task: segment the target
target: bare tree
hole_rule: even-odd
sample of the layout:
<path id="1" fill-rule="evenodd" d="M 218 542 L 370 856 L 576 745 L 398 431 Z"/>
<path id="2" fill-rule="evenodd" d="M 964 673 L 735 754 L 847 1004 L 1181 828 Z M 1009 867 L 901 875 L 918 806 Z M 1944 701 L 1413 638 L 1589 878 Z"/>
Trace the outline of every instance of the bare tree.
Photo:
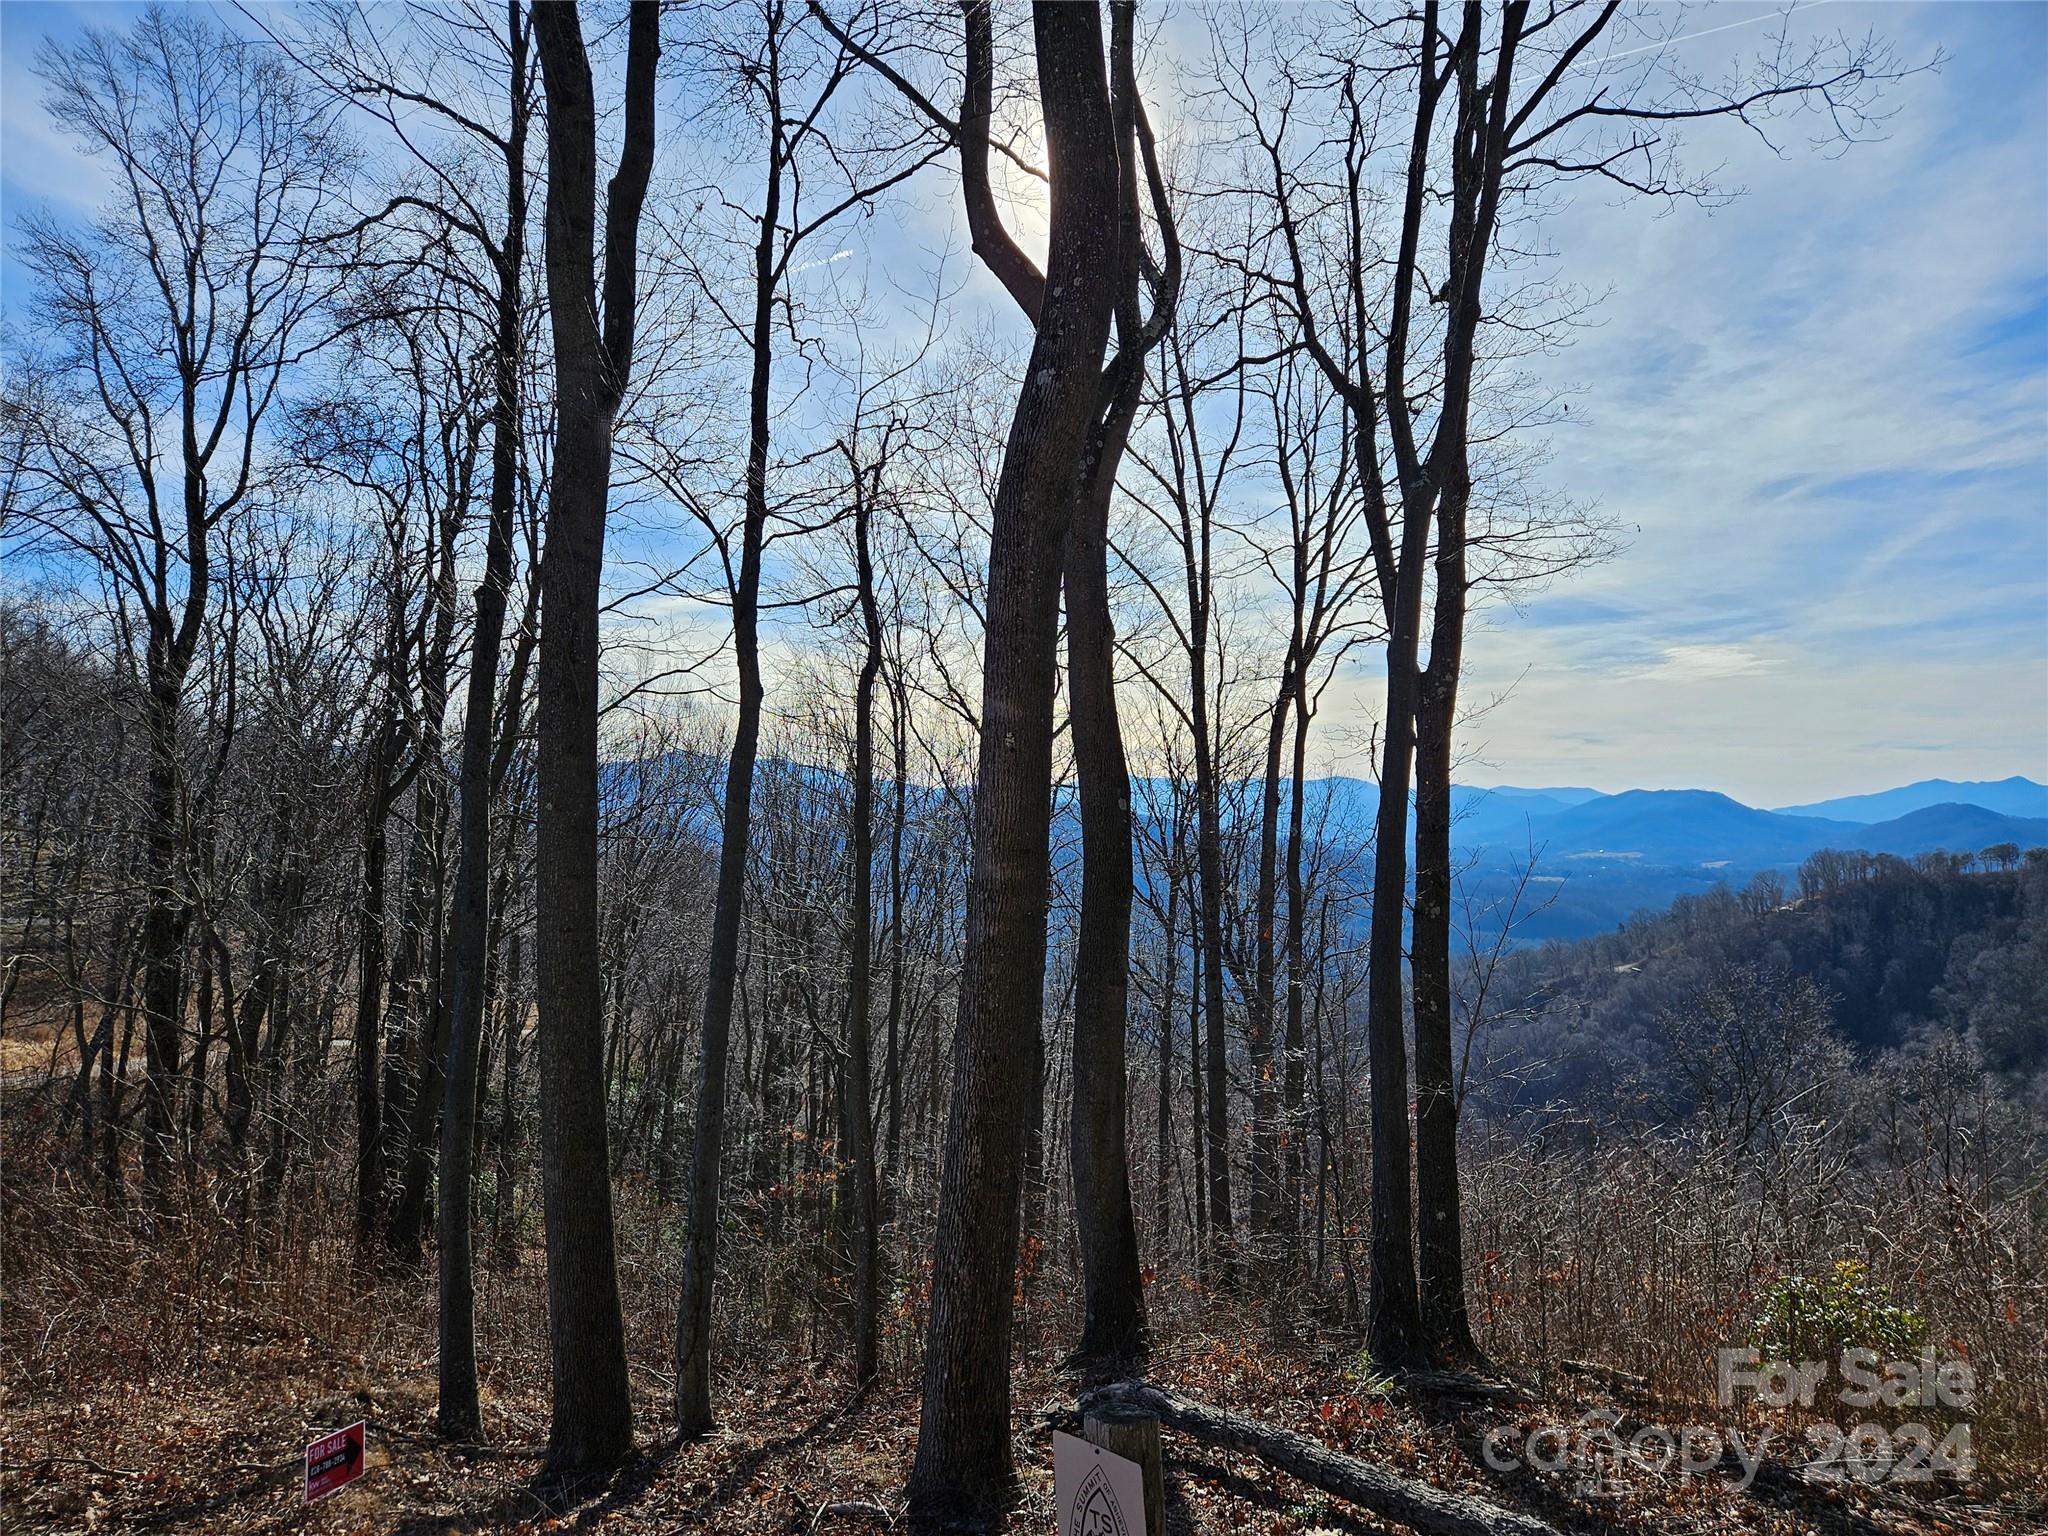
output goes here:
<path id="1" fill-rule="evenodd" d="M 47 386 L 19 404 L 26 454 L 9 501 L 102 568 L 126 609 L 145 685 L 147 893 L 140 943 L 146 1067 L 143 1165 L 146 1184 L 161 1188 L 180 1090 L 184 961 L 190 913 L 184 865 L 186 792 L 180 761 L 186 686 L 215 591 L 214 553 L 221 526 L 261 490 L 259 434 L 293 366 L 318 339 L 314 323 L 333 280 L 314 243 L 343 151 L 328 119 L 289 68 L 273 54 L 228 36 L 202 15 L 151 8 L 126 32 L 91 29 L 69 45 L 46 43 L 36 59 L 53 119 L 112 173 L 113 201 L 89 231 L 40 214 L 26 221 L 23 260 L 38 282 L 49 369 Z"/>
<path id="2" fill-rule="evenodd" d="M 544 554 L 539 716 L 538 894 L 541 1139 L 554 1385 L 548 1466 L 564 1476 L 616 1463 L 632 1450 L 630 1393 L 615 1261 L 604 1081 L 600 979 L 591 961 L 598 948 L 598 603 L 615 417 L 633 361 L 639 218 L 654 156 L 659 7 L 655 0 L 632 0 L 626 69 L 624 139 L 606 205 L 602 331 L 595 271 L 597 123 L 592 74 L 575 8 L 537 3 L 531 14 L 549 110 L 545 248 L 559 412 Z"/>
<path id="3" fill-rule="evenodd" d="M 1060 571 L 1092 424 L 1100 408 L 1100 371 L 1116 296 L 1115 268 L 1103 246 L 1118 222 L 1117 151 L 1098 9 L 1041 2 L 1032 17 L 1051 171 L 1051 251 L 1042 281 L 999 223 L 991 229 L 984 171 L 994 50 L 989 8 L 976 2 L 965 7 L 966 85 L 958 140 L 977 249 L 1036 319 L 1036 338 L 1002 466 L 992 515 L 973 846 L 955 1051 L 952 1109 L 946 1135 L 918 1450 L 909 1485 L 914 1518 L 983 1514 L 1006 1502 L 1014 1487 L 1009 1420 L 1011 1285 L 1018 1243 L 1027 1084 L 1036 1081 L 1045 951 L 1052 729 Z"/>
<path id="4" fill-rule="evenodd" d="M 1342 26 L 1287 38 L 1265 66 L 1226 48 L 1223 86 L 1244 118 L 1272 214 L 1270 290 L 1354 420 L 1375 575 L 1387 628 L 1369 987 L 1373 1099 L 1372 1349 L 1389 1360 L 1469 1350 L 1461 1274 L 1450 1012 L 1449 768 L 1468 588 L 1474 467 L 1473 402 L 1486 383 L 1484 278 L 1497 249 L 1504 202 L 1529 203 L 1547 183 L 1593 175 L 1653 196 L 1695 195 L 1704 184 L 1677 171 L 1662 135 L 1675 122 L 1726 116 L 1754 125 L 1774 111 L 1818 103 L 1849 134 L 1864 122 L 1871 86 L 1892 70 L 1878 45 L 1828 39 L 1803 56 L 1783 46 L 1763 61 L 1759 78 L 1715 86 L 1610 45 L 1620 0 L 1533 12 L 1519 3 L 1490 18 L 1477 3 L 1460 6 L 1453 23 L 1436 3 L 1395 21 L 1355 7 Z M 1409 1219 L 1410 1152 L 1402 984 L 1411 790 L 1415 792 L 1416 1220 Z M 1374 168 L 1382 157 L 1394 160 L 1396 193 L 1384 215 Z M 1424 1282 L 1416 1285 L 1418 1226 Z"/>
<path id="5" fill-rule="evenodd" d="M 738 705 L 722 808 L 720 874 L 706 981 L 686 1246 L 676 1328 L 676 1416 L 681 1433 L 698 1436 L 711 1428 L 710 1370 L 730 1030 L 739 971 L 752 787 L 764 696 L 759 641 L 763 553 L 771 537 L 770 465 L 774 434 L 776 331 L 796 306 L 789 287 L 805 245 L 913 174 L 939 152 L 920 139 L 863 152 L 835 139 L 834 122 L 844 86 L 860 64 L 842 42 L 821 48 L 804 15 L 781 0 L 761 0 L 748 6 L 759 26 L 737 34 L 724 17 L 692 44 L 733 81 L 750 117 L 765 126 L 765 166 L 759 211 L 743 217 L 751 236 L 750 281 L 746 305 L 727 316 L 748 357 L 748 426 L 736 559 L 729 532 L 668 462 L 652 461 L 655 476 L 704 521 L 719 553 L 730 603 Z M 835 175 L 831 193 L 805 201 L 809 185 Z"/>

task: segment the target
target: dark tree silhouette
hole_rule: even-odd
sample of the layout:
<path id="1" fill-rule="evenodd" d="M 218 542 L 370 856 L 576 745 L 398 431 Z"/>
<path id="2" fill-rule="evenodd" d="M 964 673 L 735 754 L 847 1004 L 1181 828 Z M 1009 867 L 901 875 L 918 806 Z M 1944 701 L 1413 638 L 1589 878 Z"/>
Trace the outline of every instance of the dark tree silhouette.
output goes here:
<path id="1" fill-rule="evenodd" d="M 537 882 L 541 1147 L 554 1389 L 547 1466 L 563 1476 L 617 1463 L 632 1447 L 631 1405 L 614 1248 L 598 954 L 598 614 L 613 424 L 629 372 L 633 350 L 638 227 L 655 145 L 654 89 L 659 46 L 659 0 L 634 0 L 630 13 L 623 145 L 606 206 L 602 327 L 600 332 L 595 265 L 597 125 L 591 71 L 576 7 L 539 2 L 531 13 L 547 98 L 549 175 L 545 219 L 546 269 L 559 403 L 543 569 L 543 628 L 539 690 Z"/>

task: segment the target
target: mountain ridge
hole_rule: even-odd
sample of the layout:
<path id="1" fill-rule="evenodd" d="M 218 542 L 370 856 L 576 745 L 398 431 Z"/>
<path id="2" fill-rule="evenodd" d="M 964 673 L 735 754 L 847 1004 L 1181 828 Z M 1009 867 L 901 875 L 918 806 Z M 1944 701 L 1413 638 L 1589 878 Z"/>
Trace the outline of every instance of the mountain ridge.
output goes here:
<path id="1" fill-rule="evenodd" d="M 1865 794 L 1844 796 L 1804 804 L 1773 807 L 1781 814 L 1812 816 L 1860 824 L 1888 821 L 1941 804 L 1975 805 L 2005 815 L 2026 818 L 2048 818 L 2048 786 L 2019 775 L 2000 780 L 1957 781 L 1936 777 Z"/>
<path id="2" fill-rule="evenodd" d="M 1801 862 L 1824 849 L 1911 858 L 1936 852 L 1974 856 L 1997 845 L 2048 846 L 2048 817 L 2018 817 L 1965 800 L 1934 800 L 1899 815 L 1861 823 L 1749 806 L 1719 791 L 1701 789 L 1598 791 L 1567 804 L 1554 791 L 1518 786 L 1458 786 L 1453 793 L 1453 836 L 1462 866 L 1461 887 L 1473 907 L 1513 913 L 1516 943 L 1582 937 L 1613 927 L 1636 912 L 1662 910 L 1681 894 L 1702 894 L 1718 885 L 1742 886 L 1760 874 L 1771 873 L 1788 885 Z M 1310 804 L 1326 806 L 1323 836 L 1369 837 L 1377 804 L 1376 787 L 1364 780 L 1332 778 L 1311 785 Z M 1933 779 L 1901 788 L 1908 802 L 1935 794 L 1976 792 L 1968 783 Z M 2048 802 L 2048 787 L 2021 778 L 1988 784 L 2007 800 L 2035 791 Z"/>

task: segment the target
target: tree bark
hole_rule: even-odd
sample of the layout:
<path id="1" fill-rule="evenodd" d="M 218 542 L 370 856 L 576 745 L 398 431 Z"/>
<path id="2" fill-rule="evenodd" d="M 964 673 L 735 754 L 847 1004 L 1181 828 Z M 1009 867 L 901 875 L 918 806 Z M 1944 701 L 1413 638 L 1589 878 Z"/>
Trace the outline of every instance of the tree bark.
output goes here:
<path id="1" fill-rule="evenodd" d="M 1347 1499 L 1374 1514 L 1432 1536 L 1558 1536 L 1554 1528 L 1543 1521 L 1502 1508 L 1483 1499 L 1408 1480 L 1289 1431 L 1193 1401 L 1140 1382 L 1128 1381 L 1091 1393 L 1081 1401 L 1084 1413 L 1103 1406 L 1121 1405 L 1154 1413 L 1165 1427 L 1197 1440 L 1256 1457 L 1323 1491 Z"/>
<path id="2" fill-rule="evenodd" d="M 1130 783 L 1114 695 L 1112 630 L 1106 579 L 1107 519 L 1115 470 L 1098 445 L 1094 473 L 1077 509 L 1067 551 L 1068 677 L 1083 847 L 1082 899 L 1075 941 L 1071 1135 L 1075 1214 L 1083 1268 L 1084 1318 L 1078 1353 L 1094 1366 L 1127 1366 L 1142 1362 L 1146 1353 L 1146 1320 L 1126 1150 L 1129 941 L 1132 883 Z"/>
<path id="3" fill-rule="evenodd" d="M 1453 1358 L 1469 1358 L 1474 1348 L 1465 1302 L 1457 1147 L 1458 1102 L 1455 1082 L 1450 919 L 1453 868 L 1451 847 L 1453 739 L 1465 604 L 1460 495 L 1453 491 L 1443 502 L 1430 662 L 1421 679 L 1417 707 L 1417 781 L 1415 902 L 1411 962 L 1415 1040 L 1416 1110 L 1416 1201 L 1421 1323 L 1433 1352 Z"/>
<path id="4" fill-rule="evenodd" d="M 860 467 L 855 463 L 855 544 L 858 590 L 865 649 L 856 689 L 850 854 L 852 882 L 849 979 L 845 1027 L 844 1103 L 846 1130 L 845 1185 L 853 1251 L 854 1376 L 857 1383 L 867 1384 L 877 1374 L 879 1316 L 877 1183 L 870 1064 L 874 745 L 874 694 L 883 658 L 883 634 L 870 549 L 871 492 L 860 484 Z"/>
<path id="5" fill-rule="evenodd" d="M 531 10 L 549 116 L 546 264 L 558 391 L 558 420 L 542 574 L 544 614 L 538 723 L 539 810 L 536 836 L 541 1155 L 548 1265 L 553 1404 L 547 1467 L 566 1476 L 618 1463 L 633 1449 L 630 1395 L 615 1259 L 603 1073 L 601 999 L 593 958 L 598 952 L 598 616 L 613 422 L 631 363 L 639 214 L 652 164 L 659 19 L 656 0 L 635 0 L 630 12 L 624 145 L 608 198 L 603 336 L 599 334 L 595 284 L 596 114 L 590 68 L 575 7 L 538 2 Z"/>
<path id="6" fill-rule="evenodd" d="M 1199 1137 L 1207 1153 L 1208 1239 L 1219 1262 L 1219 1278 L 1228 1284 L 1234 1274 L 1232 1199 L 1229 1164 L 1227 1052 L 1222 913 L 1223 897 L 1221 822 L 1215 733 L 1210 717 L 1211 693 L 1208 658 L 1213 600 L 1211 553 L 1211 509 L 1203 486 L 1191 498 L 1183 490 L 1179 498 L 1185 582 L 1188 599 L 1189 724 L 1195 771 L 1196 851 L 1196 991 L 1201 999 L 1202 1039 L 1191 1023 L 1191 1049 L 1201 1062 L 1193 1078 L 1198 1095 L 1206 1077 L 1206 1109 L 1196 1116 Z M 1194 388 L 1177 345 L 1173 347 L 1177 404 L 1187 415 L 1190 441 L 1194 434 Z"/>
<path id="7" fill-rule="evenodd" d="M 1297 587 L 1296 636 L 1290 641 L 1268 722 L 1258 828 L 1258 855 L 1254 902 L 1253 988 L 1248 1003 L 1247 1037 L 1252 1100 L 1250 1224 L 1254 1240 L 1269 1239 L 1279 1226 L 1280 1176 L 1276 1125 L 1279 1088 L 1274 1063 L 1278 838 L 1281 769 L 1293 692 L 1298 685 L 1299 591 Z"/>
<path id="8" fill-rule="evenodd" d="M 354 1038 L 354 1067 L 356 1078 L 356 1236 L 359 1249 L 370 1245 L 381 1228 L 384 1174 L 380 1047 L 386 956 L 384 925 L 388 860 L 389 754 L 383 747 L 388 725 L 370 762 L 370 782 L 365 793 L 358 931 L 357 993 Z"/>
<path id="9" fill-rule="evenodd" d="M 1422 1352 L 1410 1207 L 1411 1158 L 1402 966 L 1405 934 L 1409 790 L 1414 739 L 1415 660 L 1421 561 L 1413 561 L 1412 603 L 1405 592 L 1393 615 L 1385 653 L 1386 706 L 1380 767 L 1367 985 L 1371 1173 L 1367 1344 L 1376 1358 L 1389 1363 L 1412 1363 Z"/>
<path id="10" fill-rule="evenodd" d="M 890 687 L 893 764 L 892 809 L 889 850 L 890 923 L 889 928 L 890 970 L 886 1011 L 886 1120 L 885 1147 L 892 1192 L 901 1185 L 900 1149 L 902 1122 L 901 1071 L 901 1037 L 907 956 L 903 911 L 906 893 L 903 847 L 908 813 L 908 740 L 907 703 L 899 669 Z"/>
<path id="11" fill-rule="evenodd" d="M 153 1199 L 164 1193 L 166 1165 L 172 1153 L 181 1052 L 185 938 L 189 910 L 182 890 L 180 813 L 179 716 L 188 649 L 182 661 L 170 653 L 175 642 L 152 626 L 147 724 L 149 759 L 145 805 L 147 892 L 142 931 L 142 995 L 145 1063 L 142 1162 L 144 1189 Z M 203 557 L 195 552 L 191 579 L 204 606 Z"/>
<path id="12" fill-rule="evenodd" d="M 702 1025 L 686 1243 L 676 1330 L 675 1412 L 679 1433 L 687 1437 L 706 1434 L 714 1424 L 710 1396 L 712 1311 L 720 1203 L 726 1083 L 734 992 L 738 980 L 752 788 L 764 692 L 759 663 L 758 611 L 762 553 L 766 529 L 774 309 L 778 272 L 776 253 L 784 174 L 783 124 L 771 121 L 769 163 L 755 249 L 747 462 L 740 567 L 731 597 L 738 708 L 722 803 L 720 858 Z"/>
<path id="13" fill-rule="evenodd" d="M 1083 843 L 1082 897 L 1075 944 L 1071 1140 L 1076 1223 L 1084 1275 L 1084 1321 L 1078 1354 L 1094 1368 L 1125 1369 L 1144 1362 L 1148 1346 L 1142 1275 L 1134 1219 L 1127 1148 L 1127 1043 L 1132 861 L 1131 783 L 1114 690 L 1115 636 L 1108 597 L 1108 522 L 1118 472 L 1141 399 L 1145 354 L 1172 312 L 1172 277 L 1162 284 L 1153 316 L 1140 318 L 1139 108 L 1134 60 L 1134 5 L 1111 4 L 1110 105 L 1118 155 L 1117 296 L 1118 355 L 1103 379 L 1099 412 L 1083 455 L 1080 494 L 1068 536 L 1065 563 L 1070 713 Z"/>
<path id="14" fill-rule="evenodd" d="M 1439 491 L 1435 605 L 1428 668 L 1418 676 L 1416 888 L 1412 965 L 1416 1048 L 1416 1161 L 1421 1324 L 1433 1349 L 1464 1358 L 1474 1352 L 1465 1299 L 1456 1132 L 1458 1109 L 1452 1033 L 1451 948 L 1451 848 L 1453 740 L 1467 603 L 1467 518 L 1471 493 L 1468 420 L 1484 268 L 1496 216 L 1508 134 L 1506 91 L 1480 85 L 1481 12 L 1467 5 L 1457 75 L 1458 128 L 1453 156 L 1443 417 L 1433 454 Z M 1525 8 L 1512 6 L 1503 11 L 1495 80 L 1509 81 Z"/>
<path id="15" fill-rule="evenodd" d="M 507 204 L 504 237 L 493 257 L 497 284 L 493 366 L 493 437 L 484 574 L 475 594 L 474 628 L 460 753 L 457 868 L 449 920 L 450 1001 L 438 1189 L 439 1374 L 438 1429 L 445 1439 L 473 1440 L 482 1438 L 474 1324 L 473 1203 L 478 1085 L 493 917 L 491 891 L 494 712 L 512 566 L 512 542 L 519 481 L 524 253 L 527 210 L 525 155 L 529 122 L 527 35 L 516 0 L 508 0 L 507 35 L 511 122 L 504 149 Z M 515 697 L 505 711 L 509 725 L 519 710 Z"/>
<path id="16" fill-rule="evenodd" d="M 1037 1057 L 1044 973 L 1058 596 L 1063 547 L 1076 496 L 1114 297 L 1114 271 L 1100 246 L 1116 217 L 1116 158 L 1097 9 L 1041 0 L 1032 13 L 1051 172 L 1050 242 L 1046 292 L 994 499 L 987 592 L 981 725 L 951 1113 L 945 1137 L 919 1439 L 909 1487 L 913 1521 L 986 1518 L 1014 1496 L 1010 1429 L 1011 1296 L 1017 1248 L 1029 1078 Z M 993 71 L 987 8 L 969 7 L 970 82 Z"/>
<path id="17" fill-rule="evenodd" d="M 1312 717 L 1305 659 L 1295 689 L 1287 864 L 1288 922 L 1286 948 L 1284 1103 L 1284 1166 L 1283 1223 L 1289 1235 L 1298 1235 L 1305 1166 L 1305 969 L 1306 965 L 1304 908 L 1307 897 L 1303 865 L 1306 828 L 1305 782 L 1308 732 Z"/>

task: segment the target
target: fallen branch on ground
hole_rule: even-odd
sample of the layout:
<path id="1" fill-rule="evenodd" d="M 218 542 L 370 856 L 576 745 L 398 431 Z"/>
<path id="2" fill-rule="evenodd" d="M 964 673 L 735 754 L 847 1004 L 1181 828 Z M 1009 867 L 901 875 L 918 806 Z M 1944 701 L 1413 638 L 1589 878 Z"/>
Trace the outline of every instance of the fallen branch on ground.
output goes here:
<path id="1" fill-rule="evenodd" d="M 1490 1401 L 1518 1401 L 1526 1399 L 1527 1393 L 1514 1383 L 1486 1378 L 1467 1371 L 1426 1369 L 1417 1369 L 1404 1372 L 1400 1379 L 1403 1386 L 1411 1390 L 1420 1390 L 1447 1396 Z"/>
<path id="2" fill-rule="evenodd" d="M 143 1477 L 143 1473 L 135 1470 L 107 1465 L 83 1456 L 51 1455 L 26 1464 L 0 1463 L 0 1472 L 13 1473 L 34 1476 L 51 1467 L 61 1465 L 75 1465 L 84 1467 L 98 1475 L 133 1479 Z"/>
<path id="3" fill-rule="evenodd" d="M 1558 1536 L 1544 1521 L 1501 1508 L 1481 1499 L 1414 1482 L 1296 1434 L 1238 1414 L 1203 1405 L 1139 1381 L 1127 1381 L 1093 1391 L 1082 1400 L 1082 1408 L 1114 1401 L 1158 1414 L 1163 1426 L 1201 1441 L 1251 1455 L 1327 1493 L 1342 1497 L 1381 1517 L 1399 1522 L 1430 1536 Z"/>
<path id="4" fill-rule="evenodd" d="M 1647 1379 L 1639 1375 L 1596 1362 L 1574 1359 L 1563 1359 L 1558 1362 L 1559 1368 L 1566 1373 L 1588 1378 L 1617 1395 L 1648 1396 L 1650 1388 Z"/>
<path id="5" fill-rule="evenodd" d="M 895 1524 L 896 1517 L 890 1510 L 878 1503 L 862 1500 L 829 1503 L 821 1507 L 812 1518 L 809 1528 L 814 1534 L 825 1518 L 878 1520 L 890 1526 Z"/>

